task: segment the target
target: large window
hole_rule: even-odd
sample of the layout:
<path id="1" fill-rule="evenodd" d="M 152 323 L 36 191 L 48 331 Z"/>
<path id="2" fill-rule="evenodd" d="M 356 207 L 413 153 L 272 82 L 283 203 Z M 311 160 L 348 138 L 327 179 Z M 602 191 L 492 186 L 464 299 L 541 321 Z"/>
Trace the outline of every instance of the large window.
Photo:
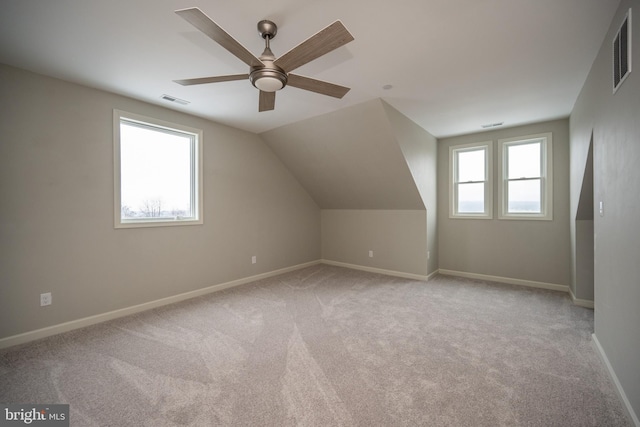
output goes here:
<path id="1" fill-rule="evenodd" d="M 492 142 L 477 143 L 450 147 L 450 169 L 452 173 L 450 184 L 450 218 L 477 218 L 488 219 L 492 218 Z"/>
<path id="2" fill-rule="evenodd" d="M 498 141 L 501 161 L 499 171 L 500 189 L 499 193 L 500 219 L 533 219 L 552 220 L 552 137 L 551 133 L 508 139 Z"/>
<path id="3" fill-rule="evenodd" d="M 114 110 L 115 228 L 179 225 L 194 224 L 202 224 L 202 130 L 187 127 L 117 110 Z"/>

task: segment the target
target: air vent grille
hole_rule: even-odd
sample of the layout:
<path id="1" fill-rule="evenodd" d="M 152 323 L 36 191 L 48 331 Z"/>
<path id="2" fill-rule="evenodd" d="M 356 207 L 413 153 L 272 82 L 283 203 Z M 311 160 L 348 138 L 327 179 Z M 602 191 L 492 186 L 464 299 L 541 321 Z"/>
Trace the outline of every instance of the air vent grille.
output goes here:
<path id="1" fill-rule="evenodd" d="M 189 101 L 183 100 L 172 96 L 170 95 L 164 94 L 160 97 L 163 99 L 167 101 L 174 102 L 182 105 L 186 105 L 190 103 Z"/>
<path id="2" fill-rule="evenodd" d="M 496 122 L 498 123 L 493 123 L 481 125 L 481 127 L 485 129 L 502 126 L 505 123 L 503 122 Z"/>
<path id="3" fill-rule="evenodd" d="M 630 8 L 620 28 L 613 41 L 613 92 L 615 93 L 620 86 L 624 81 L 631 71 L 631 10 Z"/>

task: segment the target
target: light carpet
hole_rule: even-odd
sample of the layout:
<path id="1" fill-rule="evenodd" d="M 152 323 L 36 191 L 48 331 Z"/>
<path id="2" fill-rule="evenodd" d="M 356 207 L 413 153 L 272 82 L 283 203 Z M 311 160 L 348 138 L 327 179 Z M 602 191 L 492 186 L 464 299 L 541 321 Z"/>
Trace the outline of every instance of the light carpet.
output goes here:
<path id="1" fill-rule="evenodd" d="M 198 298 L 0 351 L 0 403 L 69 403 L 72 426 L 80 426 L 472 426 L 625 426 L 630 424 L 590 340 L 593 329 L 593 311 L 573 305 L 565 293 L 441 276 L 424 282 L 323 265 L 318 265 Z"/>

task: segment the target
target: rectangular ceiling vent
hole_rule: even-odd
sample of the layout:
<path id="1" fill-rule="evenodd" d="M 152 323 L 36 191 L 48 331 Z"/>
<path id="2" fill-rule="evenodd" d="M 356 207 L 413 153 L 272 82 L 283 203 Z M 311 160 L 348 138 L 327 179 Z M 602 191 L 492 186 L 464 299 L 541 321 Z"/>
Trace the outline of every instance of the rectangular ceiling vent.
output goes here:
<path id="1" fill-rule="evenodd" d="M 167 101 L 174 102 L 182 105 L 186 105 L 190 103 L 189 101 L 184 100 L 165 94 L 164 94 L 160 97 L 163 99 Z"/>
<path id="2" fill-rule="evenodd" d="M 631 69 L 631 10 L 630 8 L 624 19 L 613 41 L 613 93 L 615 93 L 630 73 Z"/>
<path id="3" fill-rule="evenodd" d="M 502 126 L 505 123 L 503 122 L 496 122 L 498 123 L 493 123 L 481 125 L 481 127 L 485 129 Z"/>

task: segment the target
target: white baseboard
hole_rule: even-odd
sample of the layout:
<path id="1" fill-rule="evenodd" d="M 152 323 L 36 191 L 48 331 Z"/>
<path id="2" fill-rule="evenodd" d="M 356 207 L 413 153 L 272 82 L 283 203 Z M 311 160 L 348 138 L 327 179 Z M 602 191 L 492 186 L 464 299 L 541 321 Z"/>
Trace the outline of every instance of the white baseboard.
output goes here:
<path id="1" fill-rule="evenodd" d="M 439 274 L 439 270 L 436 270 L 434 271 L 427 276 L 427 280 L 431 280 L 432 279 Z"/>
<path id="2" fill-rule="evenodd" d="M 446 275 L 496 282 L 517 285 L 539 288 L 565 292 L 569 292 L 569 286 L 550 283 L 511 278 L 481 274 L 455 271 L 453 270 L 439 269 L 439 274 Z"/>
<path id="3" fill-rule="evenodd" d="M 588 300 L 580 299 L 576 298 L 572 290 L 570 288 L 569 290 L 570 296 L 574 305 L 575 305 L 587 308 L 594 309 L 594 301 L 592 300 Z"/>
<path id="4" fill-rule="evenodd" d="M 389 270 L 372 267 L 353 264 L 346 263 L 335 261 L 323 259 L 322 258 L 321 263 L 336 266 L 348 268 L 358 270 L 381 274 L 392 276 L 405 278 L 423 281 L 427 281 L 433 274 L 429 275 L 429 276 L 403 272 L 393 270 Z"/>
<path id="5" fill-rule="evenodd" d="M 71 321 L 11 336 L 0 339 L 0 349 L 17 345 L 65 332 L 133 314 L 155 308 L 182 301 L 226 289 L 300 269 L 310 266 L 320 264 L 319 260 L 309 262 L 231 281 L 192 291 L 116 310 Z"/>
<path id="6" fill-rule="evenodd" d="M 628 398 L 617 377 L 603 349 L 594 333 L 592 336 L 592 342 L 597 354 L 598 354 L 605 366 L 608 373 L 621 400 L 630 420 L 635 427 L 640 427 L 640 421 L 638 417 L 635 413 Z"/>

